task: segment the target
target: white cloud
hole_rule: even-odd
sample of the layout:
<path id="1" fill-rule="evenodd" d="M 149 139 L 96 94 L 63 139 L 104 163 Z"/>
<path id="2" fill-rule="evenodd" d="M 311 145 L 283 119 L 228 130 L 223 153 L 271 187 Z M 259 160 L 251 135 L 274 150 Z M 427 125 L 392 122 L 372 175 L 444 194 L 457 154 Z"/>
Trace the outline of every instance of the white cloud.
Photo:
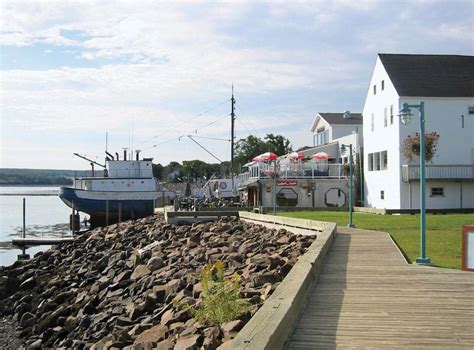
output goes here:
<path id="1" fill-rule="evenodd" d="M 247 110 L 248 117 L 261 135 L 276 130 L 291 136 L 294 145 L 298 147 L 311 142 L 308 127 L 317 108 L 343 111 L 348 105 L 361 107 L 368 77 L 376 52 L 412 50 L 421 42 L 432 47 L 451 39 L 470 48 L 468 37 L 472 32 L 472 22 L 433 19 L 420 25 L 413 21 L 413 10 L 399 16 L 392 14 L 396 4 L 388 2 L 336 0 L 332 1 L 260 3 L 250 2 L 220 3 L 177 3 L 148 1 L 93 2 L 87 1 L 61 2 L 2 2 L 0 44 L 21 47 L 38 43 L 50 45 L 44 51 L 43 60 L 60 52 L 73 53 L 76 58 L 62 67 L 44 70 L 3 70 L 1 79 L 2 107 L 1 112 L 2 130 L 27 129 L 37 137 L 29 140 L 42 150 L 41 135 L 97 135 L 109 130 L 117 138 L 117 145 L 126 143 L 132 122 L 135 138 L 148 138 L 168 130 L 166 134 L 160 136 L 160 142 L 197 128 L 204 123 L 199 118 L 171 130 L 167 129 L 193 117 L 196 106 L 216 103 L 228 97 L 231 83 L 235 84 L 238 94 L 250 96 L 284 96 L 275 106 L 258 106 L 258 111 Z M 196 158 L 212 161 L 189 141 L 168 143 L 152 150 L 165 160 Z M 102 147 L 102 140 L 78 145 L 69 140 L 48 140 L 48 147 L 61 148 L 61 152 L 84 147 L 88 149 Z M 206 130 L 206 134 L 221 137 L 229 134 L 228 123 L 223 121 Z M 7 139 L 2 136 L 2 148 L 22 150 L 17 139 L 26 135 L 20 132 Z M 211 121 L 229 113 L 227 108 L 207 114 L 205 120 Z M 92 64 L 100 61 L 108 63 L 94 68 L 78 68 L 77 62 Z M 286 100 L 286 96 L 310 93 L 314 98 Z M 61 36 L 65 29 L 85 34 L 77 38 Z M 223 156 L 228 157 L 225 147 L 209 143 Z M 238 134 L 244 136 L 248 133 L 242 124 Z M 436 3 L 417 4 L 436 9 Z M 280 33 L 294 33 L 286 38 L 279 38 Z M 7 160 L 21 159 L 18 155 Z"/>

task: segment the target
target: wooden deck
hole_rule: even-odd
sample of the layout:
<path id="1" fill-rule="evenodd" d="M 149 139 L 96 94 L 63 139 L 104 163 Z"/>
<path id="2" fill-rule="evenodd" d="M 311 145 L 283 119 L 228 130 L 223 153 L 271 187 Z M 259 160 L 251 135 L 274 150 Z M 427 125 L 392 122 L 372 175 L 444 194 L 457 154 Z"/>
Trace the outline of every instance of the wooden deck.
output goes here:
<path id="1" fill-rule="evenodd" d="M 12 245 L 21 247 L 26 246 L 33 246 L 50 245 L 54 245 L 63 243 L 72 242 L 75 238 L 71 236 L 67 236 L 69 237 L 36 237 L 18 238 L 12 239 Z"/>
<path id="2" fill-rule="evenodd" d="M 438 268 L 408 265 L 388 234 L 379 232 L 339 228 L 336 238 L 328 254 L 318 282 L 309 297 L 308 303 L 286 345 L 286 349 L 315 349 L 340 347 L 349 348 L 474 348 L 474 273 Z"/>

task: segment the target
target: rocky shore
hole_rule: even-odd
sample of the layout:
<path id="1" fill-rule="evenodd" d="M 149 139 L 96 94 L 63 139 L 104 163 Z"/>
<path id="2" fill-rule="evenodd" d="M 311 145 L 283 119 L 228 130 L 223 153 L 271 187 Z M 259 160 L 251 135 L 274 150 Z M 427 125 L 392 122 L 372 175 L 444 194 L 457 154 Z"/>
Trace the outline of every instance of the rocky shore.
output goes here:
<path id="1" fill-rule="evenodd" d="M 21 342 L 27 348 L 79 348 L 110 349 L 114 348 L 151 349 L 225 348 L 227 344 L 258 309 L 313 241 L 314 237 L 293 235 L 285 230 L 266 229 L 262 226 L 237 220 L 182 226 L 168 225 L 160 218 L 153 216 L 135 221 L 130 221 L 90 231 L 73 242 L 54 247 L 27 262 L 17 262 L 12 267 L 0 268 L 0 316 L 9 318 L 18 324 L 18 332 Z M 177 306 L 176 300 L 180 304 L 195 305 L 201 302 L 201 272 L 205 265 L 217 261 L 223 261 L 226 276 L 240 274 L 240 295 L 251 303 L 251 310 L 235 320 L 221 324 L 200 323 L 186 310 Z M 16 342 L 11 336 L 0 341 Z M 10 323 L 5 323 L 5 328 L 12 332 Z M 2 348 L 9 344 L 0 344 Z"/>

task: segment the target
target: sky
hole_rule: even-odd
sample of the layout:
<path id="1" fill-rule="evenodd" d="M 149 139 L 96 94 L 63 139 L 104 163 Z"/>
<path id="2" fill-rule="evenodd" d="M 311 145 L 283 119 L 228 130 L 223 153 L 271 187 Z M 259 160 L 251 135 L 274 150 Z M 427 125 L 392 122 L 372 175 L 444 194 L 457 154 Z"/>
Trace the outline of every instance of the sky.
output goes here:
<path id="1" fill-rule="evenodd" d="M 230 101 L 233 84 L 236 103 L 236 139 L 244 138 L 252 134 L 263 138 L 267 133 L 281 134 L 289 138 L 294 149 L 312 144 L 311 124 L 317 112 L 361 112 L 377 53 L 474 54 L 474 0 L 423 0 L 371 1 L 343 0 L 303 2 L 283 1 L 182 2 L 134 1 L 23 1 L 2 0 L 0 17 L 0 168 L 89 169 L 89 163 L 73 156 L 74 151 L 103 163 L 107 135 L 109 152 L 123 154 L 123 148 L 142 150 L 143 157 L 153 157 L 155 163 L 199 159 L 210 163 L 216 160 L 186 136 L 191 135 L 220 160 L 230 160 Z"/>

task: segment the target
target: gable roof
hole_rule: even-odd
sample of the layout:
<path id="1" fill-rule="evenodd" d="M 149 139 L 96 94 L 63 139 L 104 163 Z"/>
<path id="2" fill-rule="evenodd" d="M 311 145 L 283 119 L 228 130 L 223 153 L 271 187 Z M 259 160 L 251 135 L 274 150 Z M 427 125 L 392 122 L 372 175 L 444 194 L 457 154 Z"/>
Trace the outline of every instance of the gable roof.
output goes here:
<path id="1" fill-rule="evenodd" d="M 362 113 L 350 113 L 351 117 L 349 118 L 344 118 L 343 115 L 345 113 L 318 113 L 314 119 L 311 125 L 311 132 L 315 132 L 314 131 L 320 119 L 324 119 L 329 125 L 362 125 Z"/>
<path id="2" fill-rule="evenodd" d="M 350 113 L 350 118 L 344 118 L 343 115 L 345 113 L 318 113 L 318 115 L 319 115 L 331 125 L 335 124 L 340 125 L 360 125 L 363 123 L 362 120 L 362 114 L 360 113 Z"/>
<path id="3" fill-rule="evenodd" d="M 474 56 L 450 55 L 429 55 L 407 54 L 378 54 L 379 57 L 399 96 L 451 97 L 474 97 Z"/>
<path id="4" fill-rule="evenodd" d="M 344 113 L 322 113 L 317 113 L 317 114 L 313 121 L 311 128 L 311 132 L 313 133 L 320 118 L 324 119 L 328 124 L 333 125 L 363 125 L 363 119 L 361 113 L 350 113 L 351 118 L 344 118 L 343 115 Z"/>

